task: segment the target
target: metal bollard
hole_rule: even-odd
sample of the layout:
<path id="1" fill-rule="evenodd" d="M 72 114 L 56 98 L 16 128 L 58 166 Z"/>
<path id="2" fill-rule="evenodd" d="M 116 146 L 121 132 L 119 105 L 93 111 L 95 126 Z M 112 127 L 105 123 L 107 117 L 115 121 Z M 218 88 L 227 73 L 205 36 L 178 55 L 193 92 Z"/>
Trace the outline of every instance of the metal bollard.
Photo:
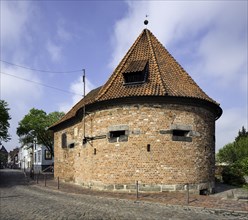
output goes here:
<path id="1" fill-rule="evenodd" d="M 58 190 L 60 188 L 59 181 L 59 176 L 57 179 L 58 183 L 57 187 L 58 185 Z"/>
<path id="2" fill-rule="evenodd" d="M 39 181 L 39 176 L 40 172 L 36 175 L 37 185 Z"/>
<path id="3" fill-rule="evenodd" d="M 44 180 L 45 186 L 46 188 L 46 173 L 44 176 Z"/>
<path id="4" fill-rule="evenodd" d="M 188 183 L 185 185 L 186 189 L 186 205 L 189 205 L 189 183 Z"/>
<path id="5" fill-rule="evenodd" d="M 139 189 L 139 185 L 137 180 L 136 182 L 136 199 L 138 199 L 139 195 L 138 196 Z"/>

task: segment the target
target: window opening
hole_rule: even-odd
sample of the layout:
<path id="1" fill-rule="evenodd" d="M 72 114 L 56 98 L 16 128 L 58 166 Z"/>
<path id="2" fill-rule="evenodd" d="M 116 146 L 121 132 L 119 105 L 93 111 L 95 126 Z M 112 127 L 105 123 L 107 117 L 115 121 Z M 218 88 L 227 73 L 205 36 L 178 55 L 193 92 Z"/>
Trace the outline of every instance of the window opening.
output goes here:
<path id="1" fill-rule="evenodd" d="M 123 73 L 124 81 L 124 85 L 128 85 L 144 83 L 146 82 L 148 73 L 148 61 L 146 60 L 138 60 L 136 61 L 132 61 L 129 65 L 125 70 Z"/>
<path id="2" fill-rule="evenodd" d="M 67 137 L 66 133 L 63 133 L 61 137 L 62 141 L 61 139 L 61 147 L 63 148 L 67 148 Z"/>
<path id="3" fill-rule="evenodd" d="M 121 135 L 125 135 L 125 130 L 121 130 L 119 131 L 110 131 L 110 138 L 120 137 Z"/>
<path id="4" fill-rule="evenodd" d="M 175 141 L 182 141 L 191 142 L 192 140 L 191 136 L 190 138 L 189 136 L 189 132 L 191 131 L 187 130 L 173 130 L 172 133 L 172 140 Z"/>
<path id="5" fill-rule="evenodd" d="M 150 152 L 150 144 L 147 144 L 147 152 Z"/>
<path id="6" fill-rule="evenodd" d="M 45 160 L 51 160 L 52 158 L 51 152 L 47 150 L 45 150 Z"/>
<path id="7" fill-rule="evenodd" d="M 75 143 L 70 143 L 69 146 L 69 148 L 74 148 L 75 147 Z"/>
<path id="8" fill-rule="evenodd" d="M 188 135 L 189 131 L 181 130 L 173 130 L 173 136 L 179 136 L 184 137 Z"/>
<path id="9" fill-rule="evenodd" d="M 128 137 L 127 132 L 126 130 L 117 130 L 115 131 L 110 131 L 109 134 L 109 142 L 123 142 L 128 141 Z"/>
<path id="10" fill-rule="evenodd" d="M 145 74 L 142 70 L 142 72 L 138 72 L 125 74 L 124 75 L 125 84 L 140 83 L 146 82 L 145 81 Z"/>
<path id="11" fill-rule="evenodd" d="M 94 148 L 94 155 L 96 155 L 96 148 Z"/>
<path id="12" fill-rule="evenodd" d="M 209 195 L 209 190 L 207 189 L 201 189 L 199 192 L 200 195 Z"/>

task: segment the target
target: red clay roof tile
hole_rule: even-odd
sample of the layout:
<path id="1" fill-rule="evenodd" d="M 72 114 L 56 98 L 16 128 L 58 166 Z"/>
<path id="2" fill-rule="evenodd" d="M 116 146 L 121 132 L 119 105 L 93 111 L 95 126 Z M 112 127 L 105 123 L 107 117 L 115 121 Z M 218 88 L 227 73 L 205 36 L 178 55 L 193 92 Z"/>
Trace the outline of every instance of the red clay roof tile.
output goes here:
<path id="1" fill-rule="evenodd" d="M 85 105 L 97 102 L 119 98 L 137 96 L 161 96 L 184 97 L 197 98 L 208 101 L 217 105 L 219 105 L 205 93 L 203 91 L 165 48 L 148 29 L 144 29 L 116 68 L 108 80 L 103 86 L 92 91 L 83 99 L 76 104 L 60 121 L 53 126 L 57 125 L 75 116 L 77 111 Z M 147 81 L 144 83 L 136 85 L 125 85 L 123 74 L 127 73 L 143 71 L 146 65 L 148 63 L 148 74 Z"/>

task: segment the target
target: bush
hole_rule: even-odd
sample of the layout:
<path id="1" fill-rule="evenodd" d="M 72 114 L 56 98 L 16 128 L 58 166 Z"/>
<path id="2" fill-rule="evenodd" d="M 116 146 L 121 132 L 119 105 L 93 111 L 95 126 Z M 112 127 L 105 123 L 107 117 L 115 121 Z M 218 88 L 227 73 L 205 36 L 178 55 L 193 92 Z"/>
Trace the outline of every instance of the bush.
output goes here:
<path id="1" fill-rule="evenodd" d="M 247 157 L 243 159 L 239 162 L 239 163 L 242 171 L 244 175 L 248 176 L 248 157 Z"/>
<path id="2" fill-rule="evenodd" d="M 244 173 L 242 171 L 240 164 L 235 164 L 228 166 L 223 169 L 222 174 L 223 182 L 228 184 L 241 186 L 241 185 L 245 184 Z"/>

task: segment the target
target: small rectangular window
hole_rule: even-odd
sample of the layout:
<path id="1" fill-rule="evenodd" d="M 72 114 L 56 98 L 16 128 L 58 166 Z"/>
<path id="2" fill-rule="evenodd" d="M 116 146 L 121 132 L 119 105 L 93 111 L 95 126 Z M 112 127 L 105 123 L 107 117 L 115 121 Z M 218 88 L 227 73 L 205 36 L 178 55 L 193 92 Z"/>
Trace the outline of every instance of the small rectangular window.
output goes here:
<path id="1" fill-rule="evenodd" d="M 172 133 L 172 140 L 175 141 L 180 141 L 191 142 L 192 140 L 191 136 L 190 138 L 189 136 L 189 132 L 191 131 L 187 130 L 173 130 Z"/>
<path id="2" fill-rule="evenodd" d="M 150 152 L 150 144 L 147 144 L 147 152 Z"/>
<path id="3" fill-rule="evenodd" d="M 69 148 L 74 148 L 75 147 L 75 143 L 70 143 L 69 146 Z"/>
<path id="4" fill-rule="evenodd" d="M 61 137 L 61 147 L 63 148 L 67 148 L 67 137 L 66 133 L 63 133 Z"/>
<path id="5" fill-rule="evenodd" d="M 127 132 L 126 130 L 117 130 L 115 131 L 110 131 L 109 134 L 109 142 L 123 142 L 128 141 L 128 137 Z"/>
<path id="6" fill-rule="evenodd" d="M 51 155 L 50 151 L 46 150 L 45 151 L 45 160 L 51 160 L 52 159 L 52 155 Z"/>

